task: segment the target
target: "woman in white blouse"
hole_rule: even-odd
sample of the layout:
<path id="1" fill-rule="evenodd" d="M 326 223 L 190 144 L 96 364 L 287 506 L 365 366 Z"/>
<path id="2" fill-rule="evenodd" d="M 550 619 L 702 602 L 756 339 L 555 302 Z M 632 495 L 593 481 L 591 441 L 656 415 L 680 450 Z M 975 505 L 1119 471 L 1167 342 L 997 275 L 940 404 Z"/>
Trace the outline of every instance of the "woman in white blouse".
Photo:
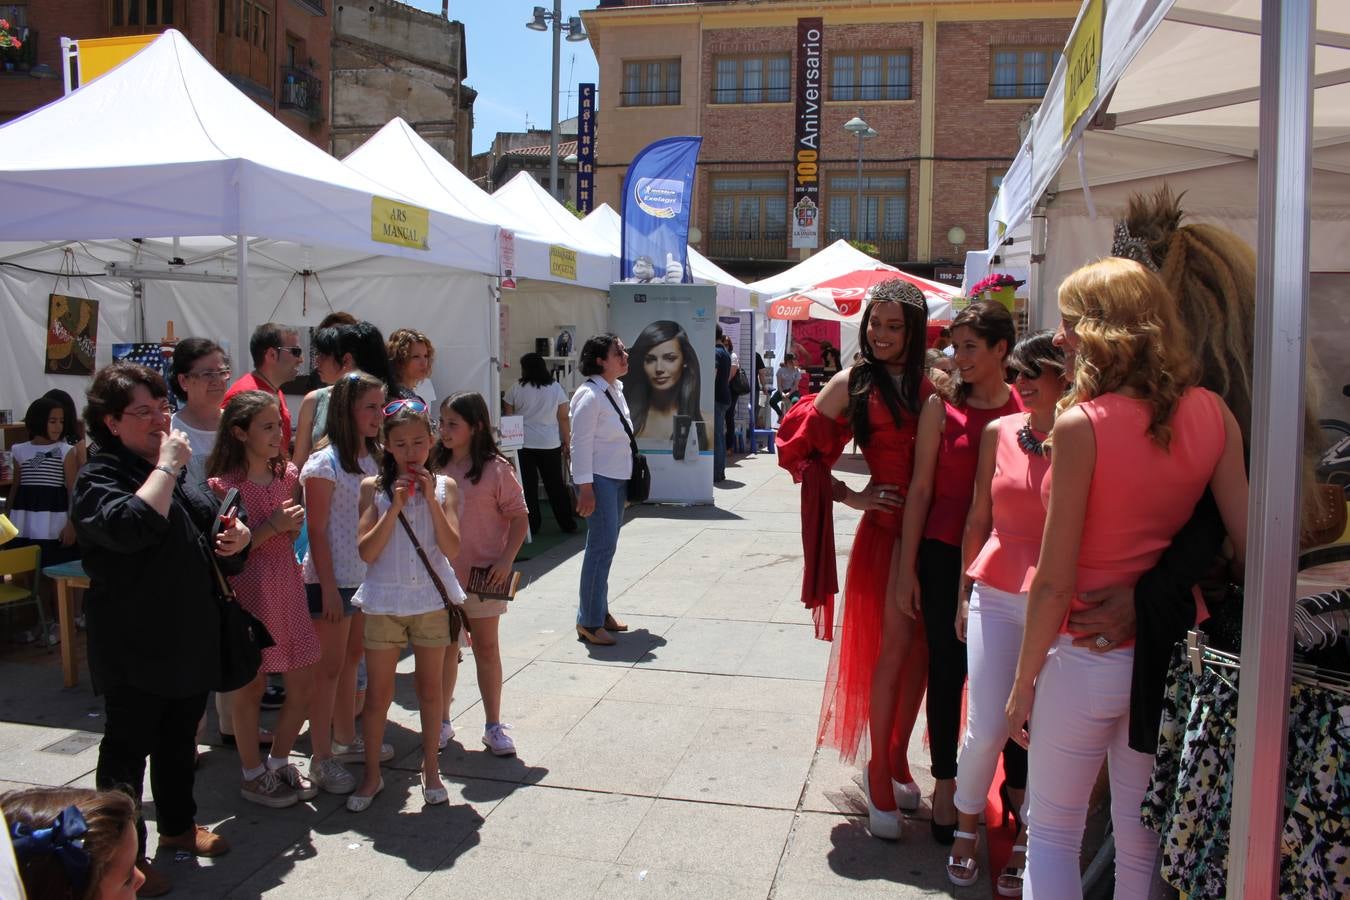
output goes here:
<path id="1" fill-rule="evenodd" d="M 608 577 L 621 525 L 632 464 L 630 443 L 631 419 L 619 380 L 628 370 L 628 353 L 617 335 L 606 333 L 588 339 L 580 351 L 580 372 L 587 377 L 571 397 L 570 414 L 572 428 L 570 453 L 572 477 L 578 491 L 577 514 L 589 519 L 580 585 L 577 631 L 580 638 L 594 644 L 607 645 L 616 643 L 611 632 L 628 630 L 610 614 L 607 601 Z"/>

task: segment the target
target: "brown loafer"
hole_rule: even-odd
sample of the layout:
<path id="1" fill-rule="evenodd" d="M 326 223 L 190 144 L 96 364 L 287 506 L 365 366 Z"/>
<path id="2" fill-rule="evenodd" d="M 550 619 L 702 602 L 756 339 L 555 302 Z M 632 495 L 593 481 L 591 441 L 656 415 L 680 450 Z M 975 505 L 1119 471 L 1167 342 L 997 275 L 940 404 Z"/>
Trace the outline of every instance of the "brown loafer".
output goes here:
<path id="1" fill-rule="evenodd" d="M 144 878 L 144 882 L 136 893 L 136 897 L 159 897 L 171 892 L 172 884 L 166 876 L 153 867 L 149 859 L 143 859 L 136 863 L 136 868 L 139 869 Z"/>
<path id="2" fill-rule="evenodd" d="M 159 849 L 170 849 L 176 851 L 185 851 L 199 857 L 216 857 L 227 853 L 230 848 L 228 842 L 222 837 L 199 825 L 195 825 L 182 835 L 172 836 L 159 835 Z"/>
<path id="3" fill-rule="evenodd" d="M 629 626 L 619 621 L 611 614 L 607 613 L 603 627 L 607 630 L 618 632 L 628 632 Z"/>
<path id="4" fill-rule="evenodd" d="M 577 625 L 576 627 L 579 637 L 589 643 L 604 646 L 612 645 L 616 644 L 616 639 L 603 627 L 597 628 L 593 630 L 584 628 L 583 626 Z"/>

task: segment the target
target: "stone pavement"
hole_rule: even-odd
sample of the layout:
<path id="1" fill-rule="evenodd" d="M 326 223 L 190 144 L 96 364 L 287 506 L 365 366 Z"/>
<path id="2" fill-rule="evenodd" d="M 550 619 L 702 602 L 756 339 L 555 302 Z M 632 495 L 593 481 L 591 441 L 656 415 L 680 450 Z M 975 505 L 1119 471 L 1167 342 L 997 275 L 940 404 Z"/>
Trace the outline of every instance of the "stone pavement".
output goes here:
<path id="1" fill-rule="evenodd" d="M 232 841 L 232 853 L 215 860 L 156 859 L 186 897 L 420 898 L 445 896 L 781 898 L 991 896 L 987 876 L 969 889 L 954 889 L 943 876 L 944 852 L 927 833 L 927 803 L 896 844 L 873 840 L 865 832 L 859 773 L 814 743 L 829 644 L 817 641 L 798 599 L 801 559 L 797 490 L 770 455 L 733 462 L 714 508 L 643 508 L 624 525 L 611 580 L 611 606 L 632 628 L 612 649 L 579 644 L 573 626 L 582 543 L 575 539 L 522 566 L 532 579 L 501 624 L 505 672 L 504 709 L 520 751 L 517 759 L 492 758 L 477 742 L 484 723 L 471 660 L 466 657 L 454 711 L 457 737 L 440 757 L 451 804 L 424 808 L 418 786 L 417 713 L 409 657 L 402 661 L 387 737 L 398 753 L 385 772 L 386 789 L 366 814 L 350 814 L 333 795 L 278 812 L 240 800 L 238 759 L 230 748 L 203 746 L 196 790 L 199 818 Z M 61 690 L 58 654 L 6 648 L 0 661 L 0 790 L 31 784 L 92 786 L 102 708 L 84 673 L 79 688 Z M 858 514 L 837 506 L 837 547 L 846 554 Z M 930 792 L 919 723 L 911 756 L 919 783 Z M 861 486 L 863 468 L 846 456 L 839 472 Z"/>

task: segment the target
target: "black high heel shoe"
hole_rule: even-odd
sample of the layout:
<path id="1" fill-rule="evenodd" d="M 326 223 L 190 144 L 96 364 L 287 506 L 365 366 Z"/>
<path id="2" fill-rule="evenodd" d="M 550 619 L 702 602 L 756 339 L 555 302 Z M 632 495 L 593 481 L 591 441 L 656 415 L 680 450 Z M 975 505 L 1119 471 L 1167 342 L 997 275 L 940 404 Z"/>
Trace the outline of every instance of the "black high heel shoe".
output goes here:
<path id="1" fill-rule="evenodd" d="M 1021 832 L 1024 827 L 1024 823 L 1021 816 L 1020 806 L 1014 806 L 1011 801 L 1010 792 L 1006 781 L 1000 784 L 999 792 L 1002 808 L 1000 823 L 1000 827 L 1006 827 L 1009 817 L 1013 820 L 1015 832 Z"/>
<path id="2" fill-rule="evenodd" d="M 934 840 L 941 845 L 946 846 L 951 846 L 955 840 L 955 834 L 957 827 L 957 823 L 945 824 L 938 823 L 934 820 L 930 820 L 930 827 Z"/>

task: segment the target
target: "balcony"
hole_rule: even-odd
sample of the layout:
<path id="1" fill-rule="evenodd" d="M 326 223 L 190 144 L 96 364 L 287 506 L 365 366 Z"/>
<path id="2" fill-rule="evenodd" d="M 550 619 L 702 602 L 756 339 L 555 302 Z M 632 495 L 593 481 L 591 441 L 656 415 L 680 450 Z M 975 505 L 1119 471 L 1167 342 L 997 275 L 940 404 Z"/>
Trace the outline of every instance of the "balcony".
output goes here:
<path id="1" fill-rule="evenodd" d="M 785 232 L 772 232 L 753 237 L 731 236 L 709 236 L 707 256 L 713 259 L 734 260 L 785 260 L 787 252 L 787 236 Z"/>
<path id="2" fill-rule="evenodd" d="M 280 70 L 280 79 L 279 108 L 294 110 L 312 122 L 321 121 L 324 117 L 321 99 L 322 82 L 308 71 L 297 67 L 282 66 Z"/>
<path id="3" fill-rule="evenodd" d="M 878 251 L 877 256 L 882 262 L 893 264 L 910 261 L 907 236 L 893 235 L 879 238 L 874 234 L 861 237 L 862 241 L 875 245 Z M 831 244 L 838 240 L 854 240 L 853 234 L 846 230 L 827 229 L 822 236 L 825 244 Z"/>

